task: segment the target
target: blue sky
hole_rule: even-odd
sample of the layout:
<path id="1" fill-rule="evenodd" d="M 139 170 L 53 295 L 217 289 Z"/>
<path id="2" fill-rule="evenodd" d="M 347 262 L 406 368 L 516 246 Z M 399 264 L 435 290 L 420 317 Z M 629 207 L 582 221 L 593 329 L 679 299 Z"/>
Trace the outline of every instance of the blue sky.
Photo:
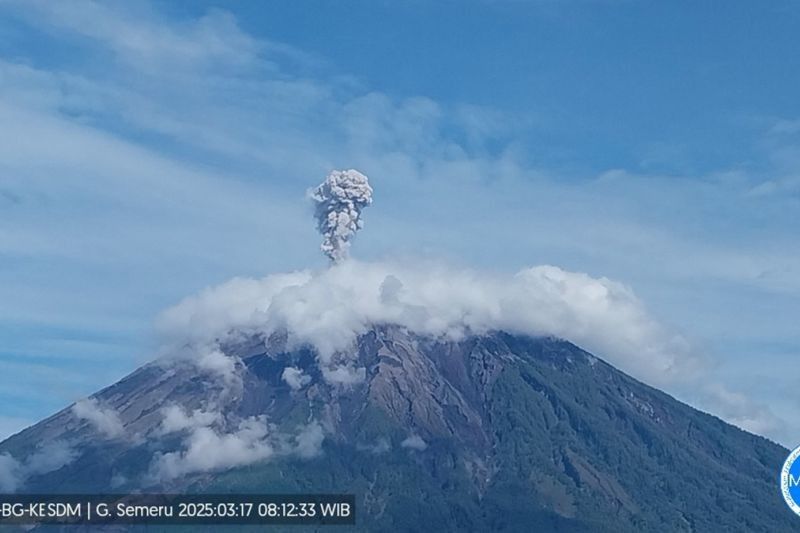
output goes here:
<path id="1" fill-rule="evenodd" d="M 791 446 L 800 441 L 800 406 L 793 386 L 800 377 L 800 243 L 797 214 L 800 203 L 799 5 L 794 2 L 700 2 L 510 0 L 455 2 L 169 2 L 105 3 L 2 0 L 0 4 L 0 400 L 0 435 L 18 429 L 123 376 L 151 356 L 157 341 L 150 327 L 159 311 L 201 288 L 232 278 L 324 265 L 305 192 L 333 168 L 357 168 L 369 175 L 376 194 L 353 253 L 363 259 L 422 256 L 504 273 L 543 263 L 626 282 L 663 323 L 687 336 L 712 362 L 714 377 L 728 388 L 712 400 L 677 387 L 669 392 L 727 418 L 753 418 L 753 427 Z"/>

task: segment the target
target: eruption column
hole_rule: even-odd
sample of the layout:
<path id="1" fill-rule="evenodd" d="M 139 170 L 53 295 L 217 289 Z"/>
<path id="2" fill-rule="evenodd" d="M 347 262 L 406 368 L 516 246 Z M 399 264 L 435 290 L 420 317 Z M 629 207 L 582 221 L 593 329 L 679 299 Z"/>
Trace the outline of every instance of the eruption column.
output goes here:
<path id="1" fill-rule="evenodd" d="M 330 259 L 334 264 L 347 257 L 351 241 L 357 231 L 362 228 L 361 211 L 372 203 L 372 189 L 369 184 L 367 177 L 354 169 L 340 171 L 334 170 L 327 177 L 324 182 L 309 193 L 316 205 L 315 214 L 318 229 L 323 237 L 321 249 Z"/>

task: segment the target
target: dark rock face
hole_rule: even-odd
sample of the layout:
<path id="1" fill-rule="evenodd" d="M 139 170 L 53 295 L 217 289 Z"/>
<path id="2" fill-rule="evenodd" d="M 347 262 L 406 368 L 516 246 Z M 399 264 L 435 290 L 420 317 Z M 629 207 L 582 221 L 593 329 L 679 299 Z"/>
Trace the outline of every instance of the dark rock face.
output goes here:
<path id="1" fill-rule="evenodd" d="M 264 414 L 276 428 L 290 428 L 312 419 L 321 422 L 326 434 L 321 455 L 313 458 L 280 457 L 229 470 L 186 475 L 154 489 L 257 492 L 340 492 L 357 494 L 359 529 L 387 531 L 445 530 L 450 531 L 790 531 L 800 526 L 800 521 L 783 505 L 776 480 L 787 450 L 765 439 L 740 430 L 634 380 L 576 346 L 557 339 L 513 336 L 500 332 L 453 342 L 424 338 L 394 327 L 377 327 L 359 338 L 352 355 L 366 372 L 364 381 L 350 387 L 332 386 L 323 380 L 311 349 L 285 350 L 279 340 L 253 340 L 227 349 L 241 359 L 240 381 L 224 387 L 218 378 L 187 365 L 148 365 L 96 395 L 97 400 L 119 413 L 127 437 L 106 440 L 67 409 L 5 441 L 0 448 L 21 460 L 41 442 L 58 439 L 70 442 L 80 453 L 74 462 L 56 471 L 30 477 L 21 489 L 27 492 L 103 491 L 148 488 L 143 476 L 154 454 L 180 448 L 180 435 L 160 435 L 161 407 L 174 403 L 191 410 L 213 404 L 231 421 Z M 287 365 L 303 369 L 312 382 L 295 391 L 280 377 Z"/>

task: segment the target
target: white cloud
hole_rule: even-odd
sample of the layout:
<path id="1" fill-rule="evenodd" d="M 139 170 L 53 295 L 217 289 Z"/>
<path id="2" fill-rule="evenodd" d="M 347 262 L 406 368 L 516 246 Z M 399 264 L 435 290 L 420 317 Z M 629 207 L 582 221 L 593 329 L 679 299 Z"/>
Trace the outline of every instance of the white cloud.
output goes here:
<path id="1" fill-rule="evenodd" d="M 70 0 L 54 4 L 37 0 L 17 2 L 20 12 L 34 17 L 58 30 L 82 35 L 113 51 L 118 59 L 139 69 L 151 72 L 158 72 L 176 68 L 207 69 L 213 67 L 229 70 L 250 66 L 257 60 L 264 45 L 239 29 L 234 18 L 226 12 L 214 10 L 188 24 L 170 26 L 146 8 L 123 5 L 114 6 L 90 0 Z M 131 24 L 130 19 L 136 19 L 137 24 Z"/>
<path id="2" fill-rule="evenodd" d="M 715 412 L 728 422 L 752 433 L 764 435 L 785 434 L 785 423 L 772 412 L 768 406 L 755 402 L 748 396 L 739 392 L 729 390 L 726 386 L 720 383 L 707 383 L 700 392 L 704 397 L 704 403 L 712 407 Z"/>
<path id="3" fill-rule="evenodd" d="M 302 458 L 307 459 L 315 457 L 321 454 L 322 450 L 322 444 L 325 438 L 323 428 L 318 422 L 314 421 L 303 427 L 300 430 L 294 438 L 295 442 L 295 446 L 293 453 Z"/>
<path id="4" fill-rule="evenodd" d="M 267 422 L 266 416 L 254 416 L 238 421 L 232 431 L 224 429 L 227 424 L 223 412 L 197 409 L 190 414 L 182 407 L 174 405 L 162 409 L 163 419 L 158 431 L 161 435 L 178 431 L 186 431 L 187 435 L 183 441 L 181 450 L 155 455 L 146 476 L 147 481 L 153 483 L 165 482 L 194 473 L 220 471 L 268 460 L 276 456 L 293 456 L 305 459 L 316 457 L 322 452 L 322 446 L 325 436 L 322 427 L 316 420 L 298 427 L 294 435 L 281 432 Z"/>
<path id="5" fill-rule="evenodd" d="M 289 385 L 292 390 L 299 390 L 311 382 L 311 377 L 305 374 L 302 369 L 294 367 L 286 367 L 282 373 L 282 379 Z"/>
<path id="6" fill-rule="evenodd" d="M 32 454 L 25 459 L 25 471 L 27 475 L 37 475 L 52 472 L 72 463 L 78 457 L 78 452 L 68 442 L 61 440 L 56 440 L 42 445 Z"/>
<path id="7" fill-rule="evenodd" d="M 357 444 L 356 447 L 359 450 L 363 451 L 367 451 L 374 454 L 380 454 L 385 453 L 391 450 L 391 444 L 388 439 L 384 437 L 379 437 L 374 443 L 370 444 Z"/>
<path id="8" fill-rule="evenodd" d="M 415 450 L 420 451 L 425 450 L 428 446 L 426 442 L 420 436 L 416 435 L 412 435 L 405 439 L 401 443 L 401 447 Z"/>
<path id="9" fill-rule="evenodd" d="M 238 428 L 230 433 L 223 433 L 209 427 L 196 427 L 187 439 L 185 450 L 161 455 L 156 458 L 151 468 L 151 476 L 156 480 L 166 481 L 193 473 L 224 470 L 267 459 L 275 453 L 273 446 L 268 440 L 269 430 L 265 417 L 251 417 L 240 422 Z"/>
<path id="10" fill-rule="evenodd" d="M 189 414 L 180 405 L 172 405 L 161 409 L 163 419 L 159 429 L 159 433 L 166 434 L 179 431 L 192 430 L 202 427 L 208 427 L 221 421 L 221 413 L 214 411 L 208 411 L 200 409 L 196 409 Z"/>
<path id="11" fill-rule="evenodd" d="M 260 281 L 237 279 L 187 299 L 164 313 L 159 324 L 168 337 L 207 342 L 225 339 L 231 332 L 271 334 L 286 329 L 291 343 L 313 345 L 319 352 L 322 371 L 330 382 L 350 382 L 362 380 L 364 369 L 349 368 L 341 358 L 356 336 L 379 324 L 396 324 L 421 334 L 458 339 L 469 333 L 480 334 L 495 330 L 540 336 L 553 335 L 575 342 L 634 375 L 651 382 L 664 383 L 696 375 L 702 367 L 701 360 L 684 338 L 669 331 L 652 318 L 630 289 L 617 282 L 547 266 L 529 267 L 510 277 L 430 265 L 416 266 L 348 261 L 318 273 L 302 272 L 269 276 Z"/>
<path id="12" fill-rule="evenodd" d="M 349 364 L 334 364 L 324 363 L 321 368 L 323 377 L 328 383 L 340 385 L 344 387 L 349 387 L 362 382 L 366 379 L 366 369 L 363 367 L 355 367 Z"/>
<path id="13" fill-rule="evenodd" d="M 230 385 L 235 383 L 239 383 L 240 377 L 237 371 L 237 363 L 239 362 L 237 358 L 223 353 L 218 349 L 205 347 L 201 347 L 199 354 L 195 354 L 192 360 L 196 362 L 197 366 L 202 369 L 216 374 L 220 376 L 226 384 Z"/>
<path id="14" fill-rule="evenodd" d="M 102 406 L 95 398 L 88 398 L 79 401 L 74 404 L 72 408 L 72 412 L 77 418 L 88 421 L 96 431 L 111 439 L 121 437 L 124 433 L 124 428 L 118 414 L 113 409 Z"/>
<path id="15" fill-rule="evenodd" d="M 356 337 L 375 325 L 394 324 L 423 335 L 459 339 L 470 333 L 481 334 L 497 330 L 536 336 L 550 335 L 569 340 L 599 356 L 624 371 L 648 383 L 685 390 L 705 408 L 752 432 L 774 432 L 780 421 L 767 407 L 758 405 L 740 393 L 729 392 L 708 377 L 712 366 L 685 338 L 656 321 L 629 287 L 611 280 L 568 271 L 549 265 L 526 268 L 513 275 L 506 276 L 429 264 L 366 263 L 350 260 L 319 272 L 305 271 L 274 275 L 258 280 L 238 278 L 189 298 L 161 314 L 159 327 L 170 343 L 208 345 L 247 335 L 288 331 L 290 345 L 310 344 L 318 350 L 320 370 L 326 382 L 350 387 L 364 381 L 367 369 L 354 366 L 349 349 Z M 289 366 L 282 375 L 290 386 L 301 387 L 306 377 Z M 694 393 L 700 387 L 717 387 L 716 392 L 699 395 Z"/>
<path id="16" fill-rule="evenodd" d="M 270 302 L 282 291 L 288 287 L 302 285 L 311 280 L 310 272 L 297 272 L 286 274 L 278 274 L 259 280 L 244 278 L 235 278 L 222 285 L 205 289 L 197 295 L 186 298 L 179 304 L 163 312 L 158 319 L 157 328 L 168 343 L 178 345 L 188 342 L 192 344 L 207 344 L 232 333 L 229 328 L 235 327 L 241 330 L 252 325 L 267 311 Z"/>
<path id="17" fill-rule="evenodd" d="M 7 493 L 14 493 L 23 481 L 22 467 L 19 462 L 6 452 L 0 455 L 0 492 Z"/>
<path id="18" fill-rule="evenodd" d="M 46 474 L 60 469 L 72 463 L 79 454 L 68 442 L 61 440 L 56 440 L 41 445 L 22 461 L 16 459 L 8 453 L 0 454 L 0 492 L 12 493 L 22 487 L 31 476 Z"/>

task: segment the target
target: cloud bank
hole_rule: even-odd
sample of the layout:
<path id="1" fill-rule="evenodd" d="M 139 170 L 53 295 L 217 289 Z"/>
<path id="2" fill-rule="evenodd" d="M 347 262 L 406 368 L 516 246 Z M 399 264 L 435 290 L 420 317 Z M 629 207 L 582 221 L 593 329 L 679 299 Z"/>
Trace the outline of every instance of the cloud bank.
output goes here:
<path id="1" fill-rule="evenodd" d="M 702 361 L 682 336 L 672 333 L 655 321 L 629 287 L 605 278 L 597 278 L 547 265 L 527 268 L 509 277 L 432 265 L 405 265 L 348 260 L 320 272 L 303 271 L 272 275 L 259 280 L 238 278 L 189 298 L 163 313 L 159 321 L 160 330 L 175 344 L 217 345 L 244 335 L 288 332 L 290 344 L 313 346 L 318 352 L 323 372 L 330 381 L 356 381 L 360 370 L 344 365 L 341 356 L 358 336 L 378 324 L 395 324 L 424 335 L 454 339 L 500 330 L 512 333 L 565 338 L 601 356 L 619 368 L 652 383 L 663 383 L 695 375 L 702 367 Z"/>
<path id="2" fill-rule="evenodd" d="M 265 417 L 250 417 L 241 421 L 237 429 L 229 433 L 222 433 L 211 427 L 199 426 L 194 428 L 187 439 L 186 449 L 157 456 L 151 466 L 152 477 L 156 480 L 166 481 L 192 473 L 223 470 L 249 464 L 269 458 L 276 452 L 268 440 L 269 430 Z"/>
<path id="3" fill-rule="evenodd" d="M 225 428 L 227 424 L 221 412 L 198 410 L 188 413 L 181 406 L 171 406 L 161 411 L 164 416 L 159 434 L 183 431 L 185 435 L 181 450 L 155 455 L 146 476 L 147 482 L 161 483 L 195 473 L 221 471 L 268 460 L 278 456 L 294 456 L 303 459 L 310 459 L 320 454 L 325 435 L 322 427 L 316 420 L 298 427 L 296 434 L 292 435 L 281 432 L 273 425 L 269 424 L 265 415 L 248 417 L 233 424 L 233 429 Z"/>

